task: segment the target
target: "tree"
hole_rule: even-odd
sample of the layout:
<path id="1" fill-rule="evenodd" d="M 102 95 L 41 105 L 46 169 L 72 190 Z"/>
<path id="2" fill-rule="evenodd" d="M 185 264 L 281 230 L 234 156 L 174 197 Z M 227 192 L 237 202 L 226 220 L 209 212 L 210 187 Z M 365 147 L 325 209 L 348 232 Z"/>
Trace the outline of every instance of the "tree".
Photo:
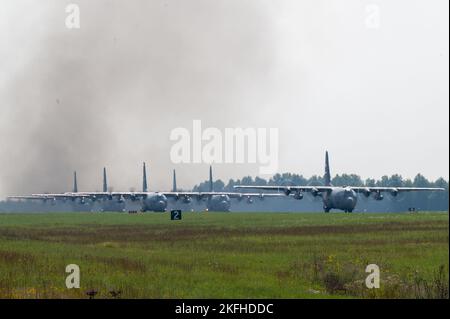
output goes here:
<path id="1" fill-rule="evenodd" d="M 365 186 L 372 187 L 373 187 L 377 184 L 376 183 L 375 179 L 367 178 L 365 182 Z"/>
<path id="2" fill-rule="evenodd" d="M 254 184 L 255 185 L 259 186 L 263 186 L 267 185 L 267 181 L 264 179 L 259 177 L 255 177 Z"/>
<path id="3" fill-rule="evenodd" d="M 382 206 L 385 211 L 403 211 L 411 207 L 415 207 L 422 210 L 448 210 L 449 193 L 448 192 L 449 183 L 443 178 L 439 178 L 435 182 L 431 182 L 422 175 L 418 173 L 413 180 L 405 179 L 399 174 L 394 174 L 390 176 L 384 175 L 379 179 L 367 178 L 364 183 L 359 175 L 353 174 L 344 174 L 334 176 L 331 183 L 336 186 L 361 186 L 365 185 L 369 187 L 379 186 L 382 187 L 442 187 L 448 191 L 442 192 L 409 192 L 400 194 L 396 197 L 392 197 L 392 200 L 387 200 L 377 203 L 378 207 Z M 295 185 L 324 186 L 324 180 L 322 176 L 314 175 L 307 179 L 301 175 L 289 173 L 278 174 L 278 173 L 268 180 L 258 177 L 253 178 L 250 176 L 243 177 L 242 180 L 236 180 L 230 179 L 226 185 L 220 180 L 214 181 L 214 191 L 226 191 L 230 192 L 235 191 L 233 186 L 238 185 L 255 185 L 259 186 L 272 185 L 280 186 L 287 185 Z M 205 181 L 193 187 L 193 191 L 199 192 L 205 192 L 209 191 L 209 181 Z"/>
<path id="4" fill-rule="evenodd" d="M 404 185 L 402 176 L 397 174 L 394 174 L 389 178 L 387 182 L 389 187 L 402 187 Z"/>

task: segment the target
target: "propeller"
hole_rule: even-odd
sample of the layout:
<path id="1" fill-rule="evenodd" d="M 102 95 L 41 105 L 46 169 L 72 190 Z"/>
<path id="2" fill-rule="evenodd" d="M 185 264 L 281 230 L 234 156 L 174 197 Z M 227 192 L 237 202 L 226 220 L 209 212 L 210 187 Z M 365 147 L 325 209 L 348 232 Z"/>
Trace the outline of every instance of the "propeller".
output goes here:
<path id="1" fill-rule="evenodd" d="M 407 196 L 406 192 L 400 192 L 397 190 L 393 190 L 395 191 L 387 192 L 386 193 L 385 199 L 386 199 L 391 202 L 399 203 L 405 201 L 405 200 L 407 197 Z"/>
<path id="2" fill-rule="evenodd" d="M 308 196 L 305 196 L 305 198 L 308 202 L 313 203 L 317 203 L 322 202 L 322 198 L 321 194 L 318 190 L 314 190 L 314 188 L 309 195 L 308 193 Z M 324 186 L 324 183 L 321 181 L 316 181 L 314 182 L 310 182 L 306 185 L 309 186 Z"/>

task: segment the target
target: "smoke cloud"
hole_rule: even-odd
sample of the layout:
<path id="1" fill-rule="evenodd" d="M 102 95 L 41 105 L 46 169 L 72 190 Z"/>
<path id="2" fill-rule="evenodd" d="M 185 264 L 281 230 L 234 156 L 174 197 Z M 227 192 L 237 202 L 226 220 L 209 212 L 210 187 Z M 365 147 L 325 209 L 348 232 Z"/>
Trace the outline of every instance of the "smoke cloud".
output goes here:
<path id="1" fill-rule="evenodd" d="M 217 125 L 217 117 L 222 124 L 239 113 L 246 116 L 236 101 L 245 95 L 245 87 L 252 83 L 261 83 L 260 79 L 271 65 L 270 26 L 265 6 L 254 2 L 228 1 L 213 2 L 204 0 L 186 1 L 97 1 L 76 1 L 80 8 L 81 28 L 69 30 L 64 25 L 66 3 L 58 1 L 39 3 L 39 14 L 25 24 L 10 20 L 9 24 L 15 26 L 15 37 L 34 37 L 32 29 L 39 40 L 31 44 L 21 58 L 22 66 L 16 68 L 7 81 L 0 97 L 3 109 L 0 182 L 2 194 L 25 194 L 33 192 L 57 192 L 71 190 L 72 170 L 78 170 L 80 188 L 95 190 L 101 187 L 101 168 L 106 164 L 110 169 L 110 180 L 118 186 L 127 188 L 140 185 L 140 164 L 146 159 L 157 172 L 159 164 L 167 169 L 169 159 L 169 132 L 173 127 L 191 125 L 192 119 L 199 118 Z M 154 174 L 156 182 L 151 183 L 154 189 L 164 174 Z M 23 9 L 33 10 L 37 7 L 29 2 Z M 170 184 L 170 171 L 167 170 L 167 181 L 158 186 Z M 17 16 L 28 14 L 20 11 Z"/>
<path id="2" fill-rule="evenodd" d="M 77 169 L 80 190 L 101 190 L 102 167 L 107 166 L 109 184 L 116 190 L 141 189 L 141 162 L 148 162 L 149 190 L 170 190 L 172 169 L 176 168 L 179 187 L 187 189 L 208 177 L 207 164 L 173 164 L 170 160 L 170 131 L 177 127 L 191 128 L 193 120 L 200 119 L 203 127 L 230 128 L 279 128 L 279 170 L 311 175 L 322 173 L 324 151 L 329 149 L 332 174 L 351 173 L 373 178 L 398 173 L 409 179 L 420 172 L 429 179 L 448 178 L 448 60 L 448 1 L 381 1 L 211 0 L 72 0 L 16 0 L 0 2 L 0 198 L 7 195 L 69 191 L 72 187 L 72 172 Z M 258 174 L 259 164 L 222 164 L 214 166 L 214 178 L 228 179 Z M 81 29 L 66 29 L 66 7 L 71 2 L 80 6 Z"/>

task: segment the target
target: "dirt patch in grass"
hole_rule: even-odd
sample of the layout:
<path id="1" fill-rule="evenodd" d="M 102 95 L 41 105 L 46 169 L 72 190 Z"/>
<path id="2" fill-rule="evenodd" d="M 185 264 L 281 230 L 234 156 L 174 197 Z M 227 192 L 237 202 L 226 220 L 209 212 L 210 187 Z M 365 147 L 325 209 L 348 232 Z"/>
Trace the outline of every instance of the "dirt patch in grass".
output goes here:
<path id="1" fill-rule="evenodd" d="M 90 260 L 104 264 L 111 267 L 111 268 L 115 268 L 117 267 L 121 269 L 126 271 L 143 273 L 147 270 L 147 266 L 146 265 L 143 261 L 130 259 L 131 258 L 121 257 L 93 257 L 88 259 L 90 259 Z"/>
<path id="2" fill-rule="evenodd" d="M 32 255 L 28 253 L 17 252 L 11 251 L 0 250 L 0 264 L 18 264 L 16 263 L 25 264 L 29 264 L 34 262 L 36 258 Z"/>
<path id="3" fill-rule="evenodd" d="M 46 228 L 0 228 L 0 238 L 14 240 L 31 240 L 85 244 L 91 243 L 114 242 L 133 242 L 142 243 L 154 241 L 162 242 L 189 241 L 201 240 L 206 238 L 223 237 L 227 238 L 234 237 L 257 236 L 308 236 L 342 234 L 362 234 L 386 232 L 429 231 L 448 231 L 448 224 L 440 221 L 429 221 L 420 223 L 404 222 L 394 222 L 375 224 L 330 225 L 314 226 L 277 227 L 269 228 L 248 228 L 204 227 L 185 226 L 180 227 L 137 225 L 115 225 L 111 226 L 85 225 L 81 227 Z"/>

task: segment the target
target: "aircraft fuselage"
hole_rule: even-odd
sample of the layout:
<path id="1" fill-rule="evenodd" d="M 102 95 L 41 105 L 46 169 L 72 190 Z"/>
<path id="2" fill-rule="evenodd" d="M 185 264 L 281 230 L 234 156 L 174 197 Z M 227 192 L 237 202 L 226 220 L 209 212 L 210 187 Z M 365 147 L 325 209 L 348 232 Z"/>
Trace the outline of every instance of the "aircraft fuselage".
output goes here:
<path id="1" fill-rule="evenodd" d="M 331 209 L 338 209 L 342 210 L 346 212 L 352 212 L 356 205 L 357 201 L 357 195 L 355 191 L 350 188 L 346 187 L 333 187 L 330 191 L 322 194 L 323 203 L 324 209 L 327 213 Z"/>
<path id="2" fill-rule="evenodd" d="M 229 196 L 221 194 L 222 195 L 214 195 L 209 198 L 207 203 L 207 207 L 208 211 L 219 211 L 226 212 L 230 211 L 231 203 Z"/>
<path id="3" fill-rule="evenodd" d="M 167 206 L 167 198 L 164 194 L 156 193 L 149 193 L 142 203 L 142 211 L 146 211 L 163 212 L 166 210 Z"/>

